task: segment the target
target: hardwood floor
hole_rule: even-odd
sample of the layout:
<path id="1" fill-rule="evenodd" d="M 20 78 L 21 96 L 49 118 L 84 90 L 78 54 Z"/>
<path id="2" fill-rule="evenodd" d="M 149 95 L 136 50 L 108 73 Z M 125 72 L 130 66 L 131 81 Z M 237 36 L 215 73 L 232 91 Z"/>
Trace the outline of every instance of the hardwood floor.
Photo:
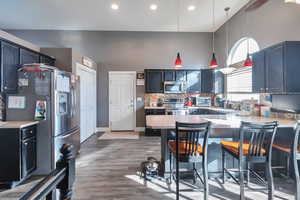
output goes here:
<path id="1" fill-rule="evenodd" d="M 77 174 L 75 186 L 74 199 L 79 200 L 128 200 L 154 200 L 161 199 L 165 200 L 174 199 L 174 186 L 168 187 L 163 180 L 154 179 L 145 185 L 143 181 L 136 173 L 141 162 L 145 160 L 148 156 L 153 156 L 160 159 L 160 137 L 148 137 L 140 136 L 139 139 L 126 139 L 106 138 L 102 140 L 97 139 L 99 135 L 93 135 L 87 142 L 82 145 L 81 153 L 77 160 Z M 238 199 L 239 195 L 239 186 L 229 182 L 223 185 L 216 179 L 210 181 L 210 199 L 225 200 L 234 199 Z M 294 184 L 292 180 L 288 180 L 276 179 L 276 188 L 275 199 L 285 200 L 289 199 L 293 199 L 294 188 Z M 184 185 L 181 188 L 188 189 L 182 192 L 181 199 L 202 199 L 203 192 L 196 190 L 191 190 L 190 186 Z M 266 191 L 260 192 L 255 192 L 251 190 L 246 190 L 246 196 L 250 199 L 256 200 L 259 199 L 267 199 Z"/>

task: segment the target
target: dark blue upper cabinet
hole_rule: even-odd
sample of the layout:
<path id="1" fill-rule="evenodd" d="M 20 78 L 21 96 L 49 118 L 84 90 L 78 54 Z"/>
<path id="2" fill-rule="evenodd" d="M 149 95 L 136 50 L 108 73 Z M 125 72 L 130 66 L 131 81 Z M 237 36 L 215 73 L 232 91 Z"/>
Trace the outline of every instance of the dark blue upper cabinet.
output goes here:
<path id="1" fill-rule="evenodd" d="M 258 52 L 253 55 L 253 75 L 252 79 L 253 83 L 253 92 L 257 93 L 264 92 L 273 94 L 296 93 L 300 93 L 300 81 L 299 77 L 300 71 L 300 42 L 296 41 L 286 41 L 288 42 L 283 42 L 265 49 Z"/>
<path id="2" fill-rule="evenodd" d="M 224 93 L 224 78 L 225 80 L 224 74 L 220 71 L 216 70 L 215 72 L 214 70 L 214 93 L 216 94 L 220 94 Z"/>
<path id="3" fill-rule="evenodd" d="M 147 69 L 146 71 L 145 69 L 145 87 L 146 93 L 162 93 L 164 92 L 163 88 L 164 76 L 164 71 L 162 70 L 151 69 Z"/>
<path id="4" fill-rule="evenodd" d="M 285 42 L 284 61 L 284 66 L 285 64 L 284 71 L 284 79 L 287 93 L 299 93 L 300 91 L 300 77 L 299 79 L 300 71 L 300 42 Z"/>
<path id="5" fill-rule="evenodd" d="M 178 70 L 176 71 L 175 72 L 175 77 L 176 81 L 186 81 L 187 79 L 186 75 L 186 71 L 182 70 Z"/>
<path id="6" fill-rule="evenodd" d="M 5 42 L 1 42 L 1 58 L 0 56 L 1 64 L 1 90 L 2 92 L 11 93 L 15 93 L 17 92 L 18 84 L 18 79 L 17 72 L 19 65 L 19 47 L 9 43 Z"/>
<path id="7" fill-rule="evenodd" d="M 252 76 L 252 91 L 255 93 L 265 93 L 266 91 L 266 80 L 265 75 L 266 77 L 265 66 L 265 51 L 261 51 L 256 53 L 252 56 L 253 61 Z"/>
<path id="8" fill-rule="evenodd" d="M 175 81 L 175 71 L 173 70 L 165 70 L 164 73 L 164 81 Z"/>
<path id="9" fill-rule="evenodd" d="M 266 79 L 266 92 L 271 93 L 280 93 L 284 92 L 284 82 L 283 78 L 284 68 L 284 45 L 282 44 L 278 44 L 280 45 L 273 46 L 269 48 L 265 51 L 266 67 L 267 74 Z"/>
<path id="10" fill-rule="evenodd" d="M 21 49 L 20 52 L 20 63 L 22 64 L 26 64 L 39 63 L 40 59 L 39 58 L 39 54 L 29 50 L 25 49 Z"/>
<path id="11" fill-rule="evenodd" d="M 209 69 L 203 69 L 205 70 L 201 70 L 201 93 L 214 93 L 214 75 L 213 70 Z"/>
<path id="12" fill-rule="evenodd" d="M 222 73 L 218 73 L 217 77 L 215 77 L 214 71 L 210 69 L 198 70 L 171 70 L 149 69 L 145 69 L 145 76 L 146 77 L 145 84 L 145 89 L 146 93 L 163 93 L 164 91 L 163 86 L 165 81 L 184 81 L 186 84 L 186 93 L 193 93 L 197 94 L 202 93 L 224 93 L 224 77 Z M 216 87 L 215 84 L 219 84 Z M 217 88 L 217 91 L 214 89 Z"/>
<path id="13" fill-rule="evenodd" d="M 201 71 L 199 70 L 188 70 L 187 73 L 187 93 L 201 93 Z"/>
<path id="14" fill-rule="evenodd" d="M 55 59 L 52 58 L 48 56 L 44 55 L 40 55 L 39 62 L 47 65 L 54 66 L 55 66 Z"/>

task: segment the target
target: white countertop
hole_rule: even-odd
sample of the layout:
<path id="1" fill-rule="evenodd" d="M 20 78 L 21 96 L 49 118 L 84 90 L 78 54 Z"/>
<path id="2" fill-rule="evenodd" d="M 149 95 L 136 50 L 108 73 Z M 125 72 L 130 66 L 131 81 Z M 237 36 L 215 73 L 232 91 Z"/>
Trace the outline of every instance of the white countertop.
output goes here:
<path id="1" fill-rule="evenodd" d="M 196 106 L 193 106 L 189 107 L 182 107 L 185 109 L 207 109 L 221 112 L 230 113 L 234 112 L 238 112 L 238 111 L 231 109 L 222 108 L 218 107 L 206 107 Z M 166 109 L 166 108 L 162 106 L 161 107 L 155 106 L 157 107 L 149 106 L 145 106 L 144 109 Z"/>
<path id="2" fill-rule="evenodd" d="M 277 118 L 268 118 L 253 116 L 238 116 L 231 114 L 226 115 L 150 115 L 146 116 L 146 127 L 154 129 L 174 129 L 176 121 L 183 122 L 192 122 L 199 123 L 207 121 L 212 121 L 212 129 L 217 128 L 239 128 L 241 121 L 254 122 L 265 122 L 278 121 L 280 127 L 292 127 L 296 124 L 296 120 L 292 120 Z"/>
<path id="3" fill-rule="evenodd" d="M 152 106 L 145 106 L 144 109 L 165 109 L 165 107 L 161 106 L 162 107 L 154 106 L 156 107 Z"/>
<path id="4" fill-rule="evenodd" d="M 39 123 L 39 121 L 7 121 L 3 122 L 0 122 L 0 128 L 24 128 L 30 126 L 35 125 Z"/>

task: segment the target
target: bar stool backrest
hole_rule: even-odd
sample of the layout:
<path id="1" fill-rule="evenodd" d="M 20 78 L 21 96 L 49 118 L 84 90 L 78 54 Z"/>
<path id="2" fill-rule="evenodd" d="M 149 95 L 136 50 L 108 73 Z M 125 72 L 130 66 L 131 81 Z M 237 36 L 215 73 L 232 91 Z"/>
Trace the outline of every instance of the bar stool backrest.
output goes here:
<path id="1" fill-rule="evenodd" d="M 202 149 L 204 154 L 208 153 L 207 152 L 207 144 L 210 131 L 211 122 L 197 123 L 186 123 L 176 122 L 176 143 L 178 148 L 178 144 L 182 142 L 186 145 L 184 149 L 185 149 L 185 152 L 181 152 L 184 153 L 180 155 L 192 156 L 196 155 L 198 153 L 198 149 Z"/>
<path id="2" fill-rule="evenodd" d="M 295 131 L 294 140 L 292 146 L 292 151 L 294 158 L 300 157 L 296 155 L 299 155 L 299 142 L 300 126 L 300 120 L 299 120 L 296 125 L 295 127 Z"/>
<path id="3" fill-rule="evenodd" d="M 270 157 L 271 155 L 274 138 L 277 131 L 278 124 L 275 120 L 274 122 L 261 123 L 241 122 L 240 135 L 240 142 L 239 151 L 240 155 L 243 155 L 243 144 L 248 143 L 249 143 L 248 152 L 247 156 L 258 157 L 265 156 Z M 246 137 L 248 139 L 245 141 Z"/>

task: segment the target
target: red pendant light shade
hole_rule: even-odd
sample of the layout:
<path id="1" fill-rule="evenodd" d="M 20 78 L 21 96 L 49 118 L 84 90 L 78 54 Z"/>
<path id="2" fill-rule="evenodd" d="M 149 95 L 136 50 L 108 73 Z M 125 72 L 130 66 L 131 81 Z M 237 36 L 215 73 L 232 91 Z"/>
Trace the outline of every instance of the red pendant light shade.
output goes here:
<path id="1" fill-rule="evenodd" d="M 250 59 L 250 55 L 248 52 L 247 57 L 244 63 L 244 67 L 252 67 L 253 66 L 253 62 L 251 58 Z"/>
<path id="2" fill-rule="evenodd" d="M 177 53 L 177 57 L 175 61 L 175 67 L 178 68 L 182 67 L 182 61 L 180 57 L 180 53 Z"/>
<path id="3" fill-rule="evenodd" d="M 209 66 L 213 68 L 216 67 L 218 67 L 218 64 L 216 58 L 215 53 L 213 53 L 212 58 L 212 59 Z"/>

